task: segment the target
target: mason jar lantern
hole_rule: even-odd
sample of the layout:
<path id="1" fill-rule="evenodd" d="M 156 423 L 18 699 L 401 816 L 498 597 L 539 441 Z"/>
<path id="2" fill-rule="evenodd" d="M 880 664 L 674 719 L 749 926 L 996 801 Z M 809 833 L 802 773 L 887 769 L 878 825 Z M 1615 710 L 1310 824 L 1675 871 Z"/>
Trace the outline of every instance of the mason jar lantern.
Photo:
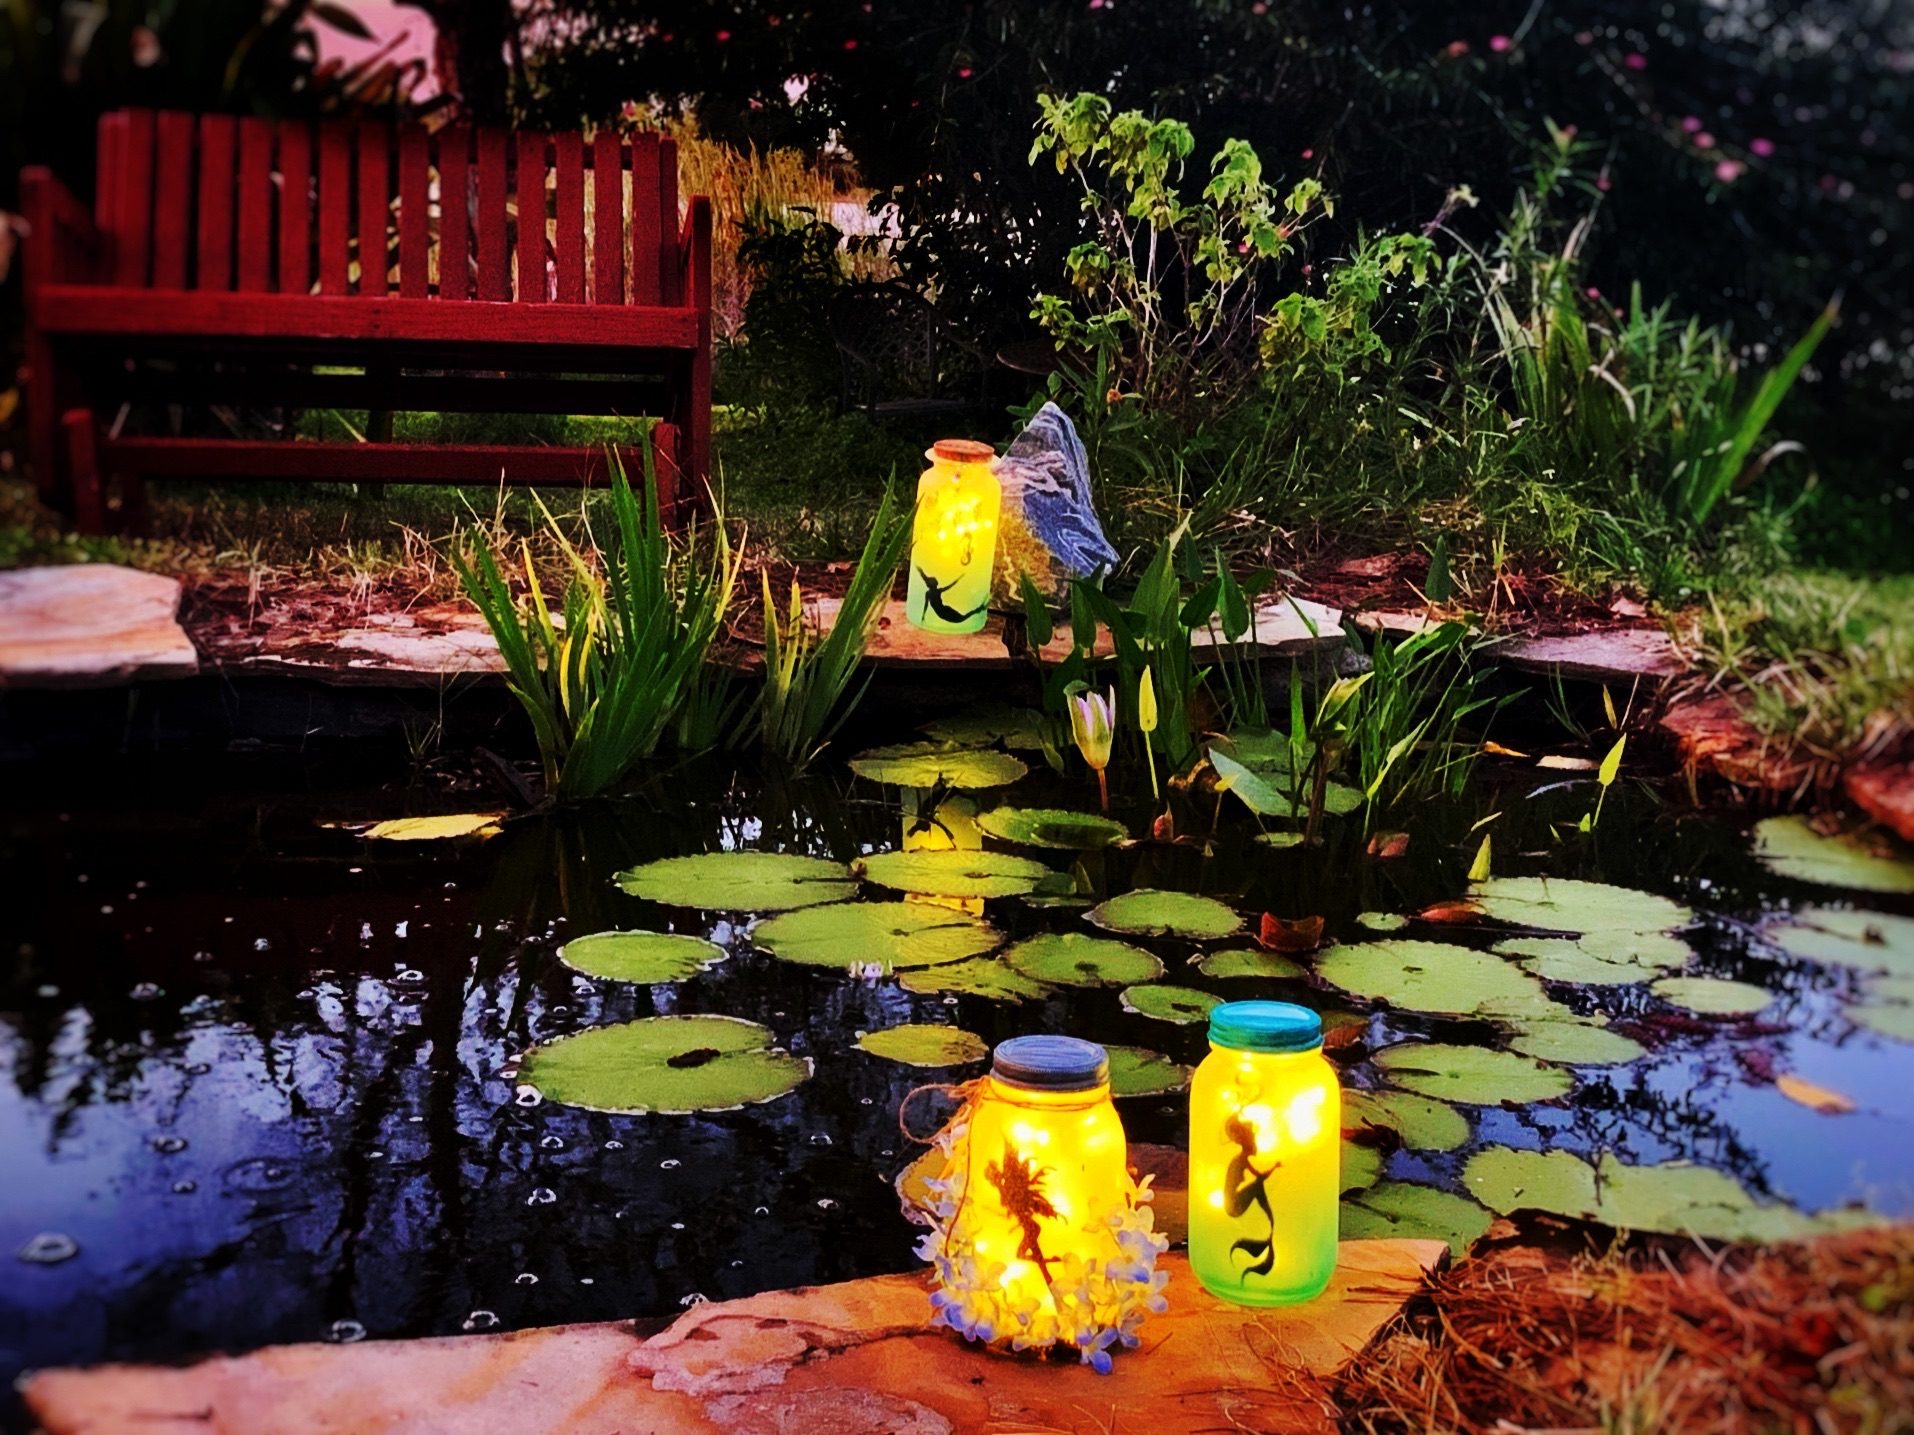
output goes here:
<path id="1" fill-rule="evenodd" d="M 966 440 L 940 440 L 926 454 L 929 466 L 919 480 L 908 581 L 907 614 L 912 625 L 936 633 L 965 634 L 980 631 L 988 619 L 1002 489 L 991 467 L 996 452 L 987 444 Z"/>
<path id="2" fill-rule="evenodd" d="M 1189 1255 L 1192 1269 L 1206 1289 L 1225 1300 L 1257 1307 L 1308 1301 L 1326 1288 L 1336 1264 L 1339 1218 L 1341 1100 L 1336 1073 L 1322 1054 L 1321 1018 L 1304 1007 L 1270 1000 L 1223 1003 L 1209 1013 L 1210 1053 L 1195 1071 L 1190 1092 L 1189 1201 Z"/>

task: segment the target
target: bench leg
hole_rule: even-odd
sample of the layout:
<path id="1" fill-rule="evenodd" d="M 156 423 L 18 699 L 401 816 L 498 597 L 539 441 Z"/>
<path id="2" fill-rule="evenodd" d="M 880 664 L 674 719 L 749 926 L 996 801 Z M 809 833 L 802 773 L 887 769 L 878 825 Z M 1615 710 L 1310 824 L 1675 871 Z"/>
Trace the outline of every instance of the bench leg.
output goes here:
<path id="1" fill-rule="evenodd" d="M 92 410 L 75 408 L 67 411 L 62 418 L 73 519 L 79 533 L 98 536 L 105 532 L 105 492 L 99 469 L 96 430 Z"/>

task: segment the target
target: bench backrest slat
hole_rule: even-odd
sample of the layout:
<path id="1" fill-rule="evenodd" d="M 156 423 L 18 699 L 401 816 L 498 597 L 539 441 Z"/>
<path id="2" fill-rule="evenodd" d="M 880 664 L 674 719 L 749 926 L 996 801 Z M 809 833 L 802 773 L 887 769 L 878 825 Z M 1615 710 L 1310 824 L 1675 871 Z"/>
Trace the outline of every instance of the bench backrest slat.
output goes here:
<path id="1" fill-rule="evenodd" d="M 273 169 L 274 129 L 270 122 L 256 117 L 244 117 L 239 120 L 238 152 L 236 288 L 246 292 L 269 292 L 272 286 L 273 244 Z"/>
<path id="2" fill-rule="evenodd" d="M 181 289 L 188 288 L 191 259 L 191 234 L 193 215 L 193 166 L 184 160 L 195 152 L 196 118 L 186 113 L 169 111 L 158 114 L 156 126 L 157 151 L 171 161 L 159 166 L 155 178 L 152 285 L 156 288 Z"/>
<path id="3" fill-rule="evenodd" d="M 686 303 L 675 141 L 655 134 L 553 134 L 452 126 L 433 132 L 418 124 L 285 121 L 126 109 L 100 121 L 97 221 L 104 235 L 102 282 L 131 287 L 428 299 L 682 306 Z"/>
<path id="4" fill-rule="evenodd" d="M 554 262 L 558 302 L 577 304 L 586 302 L 585 178 L 583 137 L 576 132 L 555 136 L 554 233 Z"/>

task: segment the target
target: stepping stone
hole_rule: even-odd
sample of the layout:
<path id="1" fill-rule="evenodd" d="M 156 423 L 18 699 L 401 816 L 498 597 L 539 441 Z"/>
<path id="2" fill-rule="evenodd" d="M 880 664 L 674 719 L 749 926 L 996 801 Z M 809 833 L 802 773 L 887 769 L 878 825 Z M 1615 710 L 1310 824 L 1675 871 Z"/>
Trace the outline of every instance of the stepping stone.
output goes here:
<path id="1" fill-rule="evenodd" d="M 234 633 L 211 627 L 200 634 L 210 662 L 226 674 L 272 674 L 307 678 L 338 685 L 418 686 L 437 687 L 449 678 L 503 674 L 506 665 L 482 617 L 462 604 L 450 603 L 418 608 L 404 613 L 373 613 L 345 623 L 274 616 Z"/>
<path id="2" fill-rule="evenodd" d="M 1904 840 L 1914 843 L 1914 760 L 1896 762 L 1882 760 L 1857 765 L 1847 770 L 1843 778 L 1843 785 L 1848 797 L 1873 820 L 1893 831 Z"/>
<path id="3" fill-rule="evenodd" d="M 25 1406 L 47 1435 L 181 1428 L 221 1435 L 333 1435 L 344 1431 L 455 1430 L 464 1435 L 547 1435 L 614 1431 L 701 1435 L 716 1429 L 743 1435 L 999 1435 L 1010 1430 L 1107 1435 L 1112 1410 L 1125 1430 L 1335 1430 L 1303 1375 L 1329 1376 L 1360 1354 L 1446 1259 L 1447 1245 L 1437 1241 L 1344 1241 L 1337 1273 L 1323 1296 L 1305 1305 L 1250 1312 L 1204 1293 L 1179 1253 L 1163 1257 L 1171 1309 L 1145 1322 L 1140 1349 L 1117 1353 L 1114 1374 L 1102 1377 L 1066 1357 L 1048 1362 L 992 1354 L 930 1327 L 927 1274 L 892 1275 L 696 1306 L 659 1334 L 641 1340 L 626 1321 L 434 1339 L 288 1346 L 176 1368 L 132 1365 L 36 1372 L 22 1383 Z"/>
<path id="4" fill-rule="evenodd" d="M 121 686 L 135 681 L 194 677 L 200 669 L 195 647 L 176 619 L 182 589 L 179 580 L 105 563 L 26 568 L 0 574 L 0 688 L 87 688 Z"/>
<path id="5" fill-rule="evenodd" d="M 1493 659 L 1521 669 L 1595 681 L 1630 682 L 1638 678 L 1658 680 L 1687 673 L 1690 667 L 1660 628 L 1624 628 L 1550 637 L 1512 638 L 1482 650 Z"/>

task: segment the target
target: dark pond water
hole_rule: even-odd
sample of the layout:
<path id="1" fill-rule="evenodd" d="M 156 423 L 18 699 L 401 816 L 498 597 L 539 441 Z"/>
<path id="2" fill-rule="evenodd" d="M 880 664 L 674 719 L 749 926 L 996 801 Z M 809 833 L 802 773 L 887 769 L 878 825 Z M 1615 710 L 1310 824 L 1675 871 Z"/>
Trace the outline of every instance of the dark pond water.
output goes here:
<path id="1" fill-rule="evenodd" d="M 611 875 L 648 858 L 737 847 L 851 857 L 898 843 L 898 795 L 830 768 L 803 782 L 767 781 L 715 765 L 659 772 L 635 798 L 516 824 L 486 842 L 372 843 L 328 824 L 485 802 L 350 747 L 326 753 L 131 760 L 96 769 L 17 768 L 0 803 L 0 1173 L 0 1377 L 35 1366 L 358 1335 L 396 1336 L 671 1313 L 690 1301 L 909 1268 L 911 1238 L 890 1183 L 910 1154 L 896 1127 L 897 1103 L 925 1074 L 855 1050 L 857 1032 L 907 1021 L 956 1022 L 992 1041 L 1025 1031 L 1065 1031 L 1199 1059 L 1203 1031 L 1126 1014 L 1113 991 L 1077 991 L 1021 1005 L 930 995 L 770 959 L 733 922 L 660 908 L 620 893 Z M 1649 1023 L 1649 1055 L 1626 1066 L 1585 1070 L 1560 1104 L 1472 1110 L 1476 1140 L 1702 1163 L 1810 1210 L 1861 1199 L 1894 1214 L 1914 1208 L 1914 1049 L 1856 1027 L 1842 1014 L 1851 975 L 1794 961 L 1757 938 L 1753 923 L 1789 903 L 1842 902 L 1842 893 L 1775 880 L 1751 861 L 1740 821 L 1697 815 L 1645 790 L 1615 791 L 1593 839 L 1553 840 L 1589 807 L 1587 789 L 1542 793 L 1533 769 L 1484 767 L 1467 799 L 1414 813 L 1406 859 L 1365 859 L 1358 824 L 1344 820 L 1321 851 L 1270 851 L 1231 803 L 1211 851 L 1151 844 L 1086 858 L 1085 871 L 1108 894 L 1151 885 L 1218 893 L 1249 914 L 1325 915 L 1330 936 L 1356 938 L 1358 911 L 1410 912 L 1462 892 L 1477 819 L 1496 811 L 1497 871 L 1592 878 L 1674 897 L 1700 911 L 1694 972 L 1758 983 L 1778 994 L 1758 1023 Z M 817 1071 L 784 1099 L 711 1116 L 617 1116 L 521 1100 L 505 1071 L 530 1044 L 592 1025 L 666 1012 L 724 1012 L 764 1024 Z M 580 979 L 554 956 L 569 934 L 660 926 L 709 932 L 732 956 L 704 975 L 669 988 Z M 1297 983 L 1208 982 L 1184 964 L 1193 943 L 1151 942 L 1178 983 L 1348 1008 L 1350 998 Z M 1861 1110 L 1835 1119 L 1798 1106 L 1752 1074 L 1765 1064 L 1854 1095 Z M 1131 1139 L 1182 1142 L 1180 1096 L 1125 1101 Z M 990 919 L 1013 936 L 1081 926 L 1081 913 L 993 901 Z M 1389 1175 L 1454 1185 L 1469 1150 L 1392 1154 Z M 1402 1032 L 1479 1042 L 1482 1024 L 1376 1015 L 1368 1045 Z M 1638 987 L 1568 995 L 1619 1020 L 1667 1011 Z M 1085 803 L 1088 789 L 1037 772 L 1014 791 L 1017 801 Z M 1184 831 L 1210 828 L 1212 802 L 1177 800 Z M 1145 825 L 1140 773 L 1118 814 Z M 1422 927 L 1404 934 L 1481 943 L 1487 938 Z M 1914 913 L 1905 898 L 1866 905 Z M 1375 1082 L 1363 1062 L 1345 1080 Z"/>

